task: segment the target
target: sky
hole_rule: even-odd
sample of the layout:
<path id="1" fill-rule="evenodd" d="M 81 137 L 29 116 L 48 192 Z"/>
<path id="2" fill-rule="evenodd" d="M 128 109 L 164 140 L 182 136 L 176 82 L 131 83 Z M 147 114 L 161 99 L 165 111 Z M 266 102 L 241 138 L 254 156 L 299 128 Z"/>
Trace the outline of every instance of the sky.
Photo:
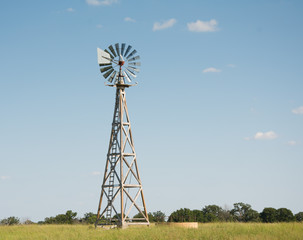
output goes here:
<path id="1" fill-rule="evenodd" d="M 139 168 L 148 212 L 162 211 L 167 215 L 180 208 L 201 209 L 207 205 L 215 204 L 230 210 L 237 201 L 247 203 L 260 212 L 266 207 L 280 208 L 285 207 L 296 213 L 303 211 L 303 170 L 303 2 L 298 0 L 258 0 L 254 1 L 192 0 L 185 1 L 135 0 L 70 0 L 58 1 L 18 0 L 0 2 L 0 180 L 0 219 L 11 216 L 37 221 L 71 210 L 78 213 L 78 217 L 82 217 L 84 213 L 97 211 L 114 107 L 115 89 L 106 86 L 97 63 L 97 48 L 106 49 L 109 45 L 124 42 L 133 46 L 141 57 L 141 70 L 136 79 L 138 85 L 125 90 Z"/>

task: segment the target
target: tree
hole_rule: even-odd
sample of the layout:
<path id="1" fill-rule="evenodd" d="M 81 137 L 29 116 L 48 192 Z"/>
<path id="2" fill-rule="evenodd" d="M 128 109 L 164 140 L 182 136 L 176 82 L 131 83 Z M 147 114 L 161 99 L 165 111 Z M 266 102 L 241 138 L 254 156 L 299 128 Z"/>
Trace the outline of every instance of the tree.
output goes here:
<path id="1" fill-rule="evenodd" d="M 154 219 L 153 213 L 149 212 L 148 214 L 149 222 L 155 222 Z M 143 215 L 142 216 L 143 218 Z"/>
<path id="2" fill-rule="evenodd" d="M 300 213 L 295 214 L 296 221 L 301 222 L 303 221 L 303 212 L 298 212 Z"/>
<path id="3" fill-rule="evenodd" d="M 205 220 L 203 212 L 200 210 L 192 210 L 193 216 L 195 222 L 205 222 Z"/>
<path id="4" fill-rule="evenodd" d="M 85 212 L 84 217 L 82 220 L 83 222 L 89 224 L 93 224 L 95 223 L 97 219 L 97 215 L 91 212 L 87 213 L 86 214 Z"/>
<path id="5" fill-rule="evenodd" d="M 234 218 L 231 213 L 230 210 L 226 209 L 222 209 L 221 213 L 220 211 L 218 216 L 219 220 L 219 221 L 228 222 L 234 221 Z"/>
<path id="6" fill-rule="evenodd" d="M 44 223 L 49 224 L 73 224 L 75 222 L 76 218 L 77 212 L 73 212 L 70 210 L 69 210 L 64 214 L 59 214 L 55 217 L 53 217 L 45 218 L 45 219 Z"/>
<path id="7" fill-rule="evenodd" d="M 290 209 L 284 208 L 279 208 L 277 211 L 277 221 L 282 222 L 290 222 L 295 220 L 295 218 L 293 214 Z"/>
<path id="8" fill-rule="evenodd" d="M 224 210 L 222 208 L 216 205 L 207 205 L 202 209 L 203 215 L 204 213 L 204 218 L 205 222 L 214 222 L 219 221 L 219 217 L 220 213 Z"/>
<path id="9" fill-rule="evenodd" d="M 38 222 L 40 225 L 40 223 L 43 224 L 55 224 L 55 218 L 53 217 L 46 217 L 44 220 L 44 222 Z"/>
<path id="10" fill-rule="evenodd" d="M 216 205 L 206 205 L 202 210 L 202 211 L 204 215 L 204 222 L 208 222 L 225 221 L 232 221 L 233 219 L 233 217 L 228 209 L 224 210 L 223 208 Z"/>
<path id="11" fill-rule="evenodd" d="M 234 216 L 237 221 L 244 222 L 255 222 L 259 221 L 259 213 L 251 208 L 251 205 L 240 202 L 241 203 L 235 203 L 234 206 L 235 207 L 231 210 L 231 214 Z"/>
<path id="12" fill-rule="evenodd" d="M 27 225 L 34 224 L 34 222 L 33 222 L 29 219 L 27 219 L 23 221 L 22 224 Z"/>
<path id="13" fill-rule="evenodd" d="M 156 211 L 158 212 L 153 212 L 152 214 L 152 218 L 154 222 L 164 222 L 165 220 L 165 213 L 164 213 L 160 211 Z"/>
<path id="14" fill-rule="evenodd" d="M 272 223 L 277 221 L 277 210 L 274 208 L 270 208 L 270 207 L 268 208 L 264 208 L 262 212 L 260 213 L 260 217 L 262 221 L 263 222 L 268 223 Z"/>
<path id="15" fill-rule="evenodd" d="M 76 218 L 77 214 L 77 212 L 73 212 L 70 210 L 68 210 L 65 215 L 65 219 L 66 223 L 71 224 L 73 223 Z"/>
<path id="16" fill-rule="evenodd" d="M 134 222 L 139 222 L 143 220 L 145 219 L 141 213 L 140 212 L 138 213 L 132 217 L 134 218 L 138 218 L 143 219 L 141 220 L 134 220 Z M 153 214 L 149 212 L 148 214 L 149 222 L 154 222 L 154 219 Z"/>
<path id="17" fill-rule="evenodd" d="M 121 219 L 121 214 L 119 213 L 117 214 L 116 214 L 111 218 L 116 219 Z"/>
<path id="18" fill-rule="evenodd" d="M 19 218 L 12 216 L 5 219 L 3 219 L 0 221 L 0 225 L 16 225 L 20 224 L 20 222 Z"/>
<path id="19" fill-rule="evenodd" d="M 191 222 L 195 221 L 195 217 L 193 213 L 190 209 L 184 208 L 183 210 L 182 208 L 172 213 L 169 217 L 168 222 Z"/>

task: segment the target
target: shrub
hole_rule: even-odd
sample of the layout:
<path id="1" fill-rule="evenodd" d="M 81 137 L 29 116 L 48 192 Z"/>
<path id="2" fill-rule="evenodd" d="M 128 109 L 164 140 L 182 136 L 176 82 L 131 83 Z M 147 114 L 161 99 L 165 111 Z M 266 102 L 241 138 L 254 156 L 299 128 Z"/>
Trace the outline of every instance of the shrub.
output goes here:
<path id="1" fill-rule="evenodd" d="M 16 225 L 20 224 L 20 222 L 19 218 L 12 216 L 10 217 L 9 217 L 0 221 L 0 225 Z"/>

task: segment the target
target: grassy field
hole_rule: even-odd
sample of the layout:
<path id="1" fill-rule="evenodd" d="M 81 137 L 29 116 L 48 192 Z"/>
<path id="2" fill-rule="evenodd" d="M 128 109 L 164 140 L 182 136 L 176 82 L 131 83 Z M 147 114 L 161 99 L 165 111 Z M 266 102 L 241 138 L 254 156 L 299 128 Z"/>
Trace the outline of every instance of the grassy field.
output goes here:
<path id="1" fill-rule="evenodd" d="M 255 223 L 209 223 L 207 224 L 200 224 L 198 229 L 189 229 L 165 226 L 139 227 L 134 227 L 122 230 L 118 229 L 107 230 L 103 229 L 96 229 L 92 226 L 84 225 L 31 225 L 9 226 L 0 226 L 0 240 L 24 240 L 28 239 L 35 240 L 96 240 L 104 240 L 131 240 L 146 240 L 184 240 L 188 239 L 192 240 L 205 239 L 221 240 L 225 239 L 246 240 L 271 240 L 275 239 L 284 240 L 303 240 L 303 223 L 277 223 L 273 224 Z"/>

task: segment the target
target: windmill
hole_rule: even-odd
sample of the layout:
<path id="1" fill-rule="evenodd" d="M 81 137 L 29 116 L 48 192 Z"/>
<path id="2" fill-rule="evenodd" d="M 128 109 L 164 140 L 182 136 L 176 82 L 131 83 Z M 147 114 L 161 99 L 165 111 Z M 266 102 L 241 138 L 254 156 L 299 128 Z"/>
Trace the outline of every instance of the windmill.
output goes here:
<path id="1" fill-rule="evenodd" d="M 140 56 L 135 54 L 138 52 L 130 46 L 124 43 L 111 45 L 106 50 L 97 49 L 100 70 L 104 77 L 110 83 L 106 86 L 116 87 L 116 94 L 114 112 L 111 132 L 103 180 L 101 188 L 101 193 L 95 226 L 121 227 L 125 229 L 128 225 L 141 224 L 149 225 L 149 220 L 146 208 L 143 192 L 141 179 L 139 173 L 136 155 L 128 110 L 127 106 L 125 89 L 137 84 L 130 84 L 139 71 L 140 62 L 138 62 Z"/>

